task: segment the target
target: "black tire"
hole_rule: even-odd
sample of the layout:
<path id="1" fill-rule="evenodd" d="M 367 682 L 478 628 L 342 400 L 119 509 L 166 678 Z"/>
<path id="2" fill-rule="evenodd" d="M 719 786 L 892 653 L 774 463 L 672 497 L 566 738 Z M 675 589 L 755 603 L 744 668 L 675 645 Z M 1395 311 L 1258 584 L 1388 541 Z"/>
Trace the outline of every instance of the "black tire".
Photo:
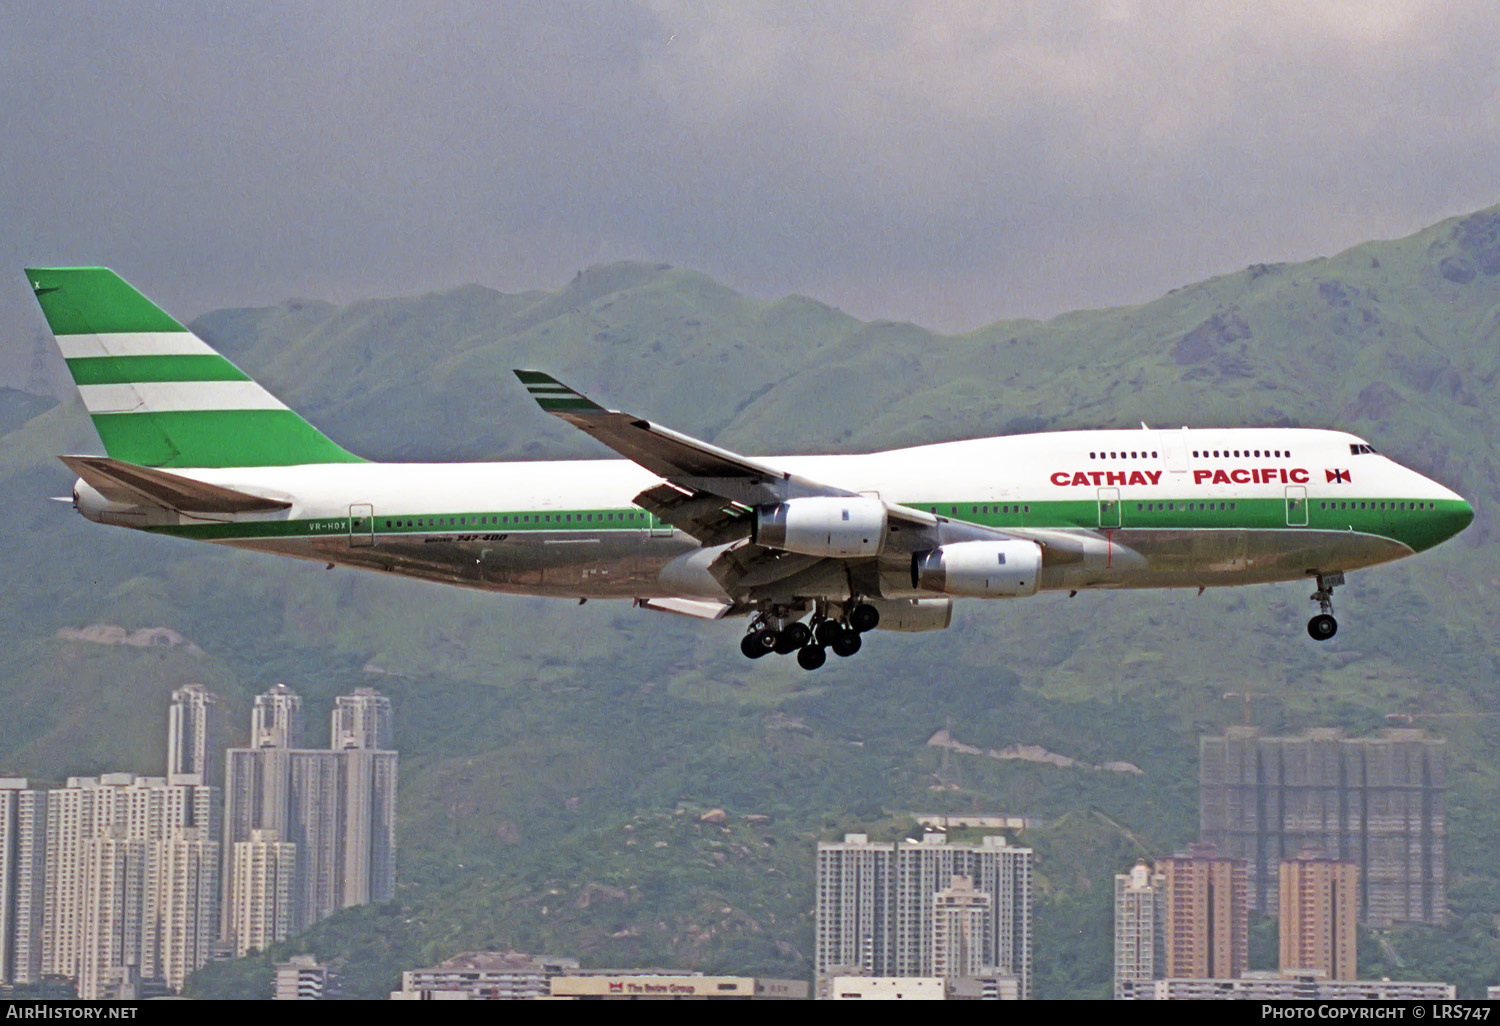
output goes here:
<path id="1" fill-rule="evenodd" d="M 785 643 L 794 650 L 801 649 L 812 639 L 812 631 L 805 623 L 795 622 L 785 627 L 781 633 Z"/>
<path id="2" fill-rule="evenodd" d="M 776 634 L 773 650 L 780 655 L 791 654 L 800 648 L 799 639 L 795 638 L 790 630 L 783 630 Z"/>
<path id="3" fill-rule="evenodd" d="M 826 647 L 832 644 L 833 639 L 843 630 L 842 626 L 834 621 L 825 619 L 818 622 L 814 628 L 814 639 L 817 644 Z"/>
<path id="4" fill-rule="evenodd" d="M 1333 616 L 1326 614 L 1321 614 L 1311 618 L 1308 623 L 1308 632 L 1311 638 L 1317 641 L 1325 641 L 1332 638 L 1337 633 L 1337 622 Z"/>
<path id="5" fill-rule="evenodd" d="M 856 632 L 863 633 L 876 629 L 881 617 L 877 608 L 869 604 L 861 604 L 854 607 L 849 616 L 849 624 Z"/>
<path id="6" fill-rule="evenodd" d="M 849 657 L 858 652 L 863 645 L 859 633 L 853 630 L 842 629 L 830 645 L 835 654 L 841 657 Z"/>
<path id="7" fill-rule="evenodd" d="M 824 665 L 827 657 L 824 649 L 820 645 L 806 645 L 797 651 L 797 663 L 805 670 L 810 671 L 815 670 Z"/>
<path id="8" fill-rule="evenodd" d="M 758 659 L 769 653 L 770 649 L 765 643 L 764 632 L 757 631 L 745 635 L 740 644 L 742 654 L 751 659 Z"/>

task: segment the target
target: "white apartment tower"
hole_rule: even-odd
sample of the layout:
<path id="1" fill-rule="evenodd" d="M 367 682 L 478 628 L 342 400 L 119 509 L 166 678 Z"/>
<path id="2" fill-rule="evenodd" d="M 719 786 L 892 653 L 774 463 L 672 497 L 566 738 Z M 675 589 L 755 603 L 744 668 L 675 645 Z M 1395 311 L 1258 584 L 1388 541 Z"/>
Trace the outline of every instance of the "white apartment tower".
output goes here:
<path id="1" fill-rule="evenodd" d="M 937 893 L 934 898 L 930 955 L 931 967 L 925 975 L 946 978 L 980 977 L 993 974 L 994 968 L 985 962 L 989 937 L 991 895 L 977 890 L 966 876 L 954 876 L 950 887 Z"/>
<path id="2" fill-rule="evenodd" d="M 217 789 L 201 785 L 171 785 L 163 778 L 137 777 L 130 774 L 106 774 L 98 778 L 69 778 L 66 787 L 47 792 L 45 863 L 47 867 L 40 972 L 75 978 L 81 999 L 97 999 L 117 969 L 129 967 L 144 980 L 164 979 L 165 918 L 175 898 L 168 869 L 170 849 L 183 831 L 197 829 L 212 837 L 217 831 Z M 217 888 L 199 888 L 192 893 L 199 906 L 192 914 L 217 918 Z M 194 949 L 190 959 L 197 959 L 188 971 L 206 962 L 208 951 Z M 216 859 L 216 844 L 209 849 Z"/>
<path id="3" fill-rule="evenodd" d="M 255 831 L 275 831 L 280 842 L 294 846 L 295 860 L 291 931 L 299 931 L 342 908 L 389 899 L 394 895 L 395 810 L 398 753 L 387 748 L 392 738 L 390 701 L 367 688 L 339 698 L 332 721 L 330 749 L 295 748 L 287 741 L 299 737 L 301 700 L 282 684 L 256 700 L 251 749 L 229 749 L 226 759 L 226 801 L 224 823 L 224 866 L 233 890 L 236 845 L 251 840 Z M 236 919 L 246 911 L 230 901 L 224 910 L 223 937 L 233 939 L 243 932 Z"/>
<path id="4" fill-rule="evenodd" d="M 150 928 L 145 920 L 144 908 L 147 898 L 147 846 L 143 840 L 130 837 L 124 827 L 111 827 L 85 839 L 81 846 L 79 915 L 68 925 L 77 942 L 75 978 L 80 999 L 93 1001 L 104 997 L 114 969 L 133 966 L 145 977 L 146 935 Z"/>
<path id="5" fill-rule="evenodd" d="M 169 708 L 167 780 L 169 784 L 204 785 L 212 784 L 212 755 L 217 737 L 217 698 L 200 684 L 189 684 L 173 692 Z"/>
<path id="6" fill-rule="evenodd" d="M 232 889 L 228 902 L 232 910 L 230 918 L 235 930 L 229 940 L 233 943 L 235 956 L 242 957 L 254 951 L 263 950 L 291 934 L 293 925 L 294 887 L 297 863 L 295 844 L 280 841 L 278 833 L 273 830 L 253 830 L 248 840 L 236 842 L 233 849 Z"/>
<path id="7" fill-rule="evenodd" d="M 1161 929 L 1160 918 L 1160 879 L 1142 859 L 1129 873 L 1115 875 L 1114 914 L 1114 997 L 1119 1000 L 1132 984 L 1141 985 L 1154 979 L 1158 970 Z"/>
<path id="8" fill-rule="evenodd" d="M 1029 997 L 1031 978 L 1031 879 L 1033 856 L 1031 849 L 1011 846 L 1000 836 L 983 837 L 978 845 L 948 843 L 944 833 L 930 833 L 916 841 L 870 842 L 864 834 L 848 834 L 842 843 L 819 843 L 815 915 L 815 976 L 820 986 L 835 975 L 861 975 L 910 977 L 931 975 L 936 964 L 955 965 L 951 951 L 937 955 L 937 914 L 941 902 L 946 918 L 945 941 L 978 938 L 980 947 L 963 958 L 991 973 L 1015 976 L 1022 996 Z M 987 901 L 982 931 L 973 927 L 973 912 L 958 912 L 960 900 L 971 907 L 976 900 L 953 886 L 959 877 Z"/>
<path id="9" fill-rule="evenodd" d="M 390 750 L 393 746 L 393 720 L 390 700 L 369 688 L 358 688 L 352 694 L 337 697 L 331 725 L 331 747 L 335 750 L 360 749 Z"/>
<path id="10" fill-rule="evenodd" d="M 252 748 L 296 748 L 300 740 L 302 722 L 301 699 L 284 684 L 278 683 L 269 691 L 256 697 L 254 706 L 250 744 Z"/>
<path id="11" fill-rule="evenodd" d="M 162 845 L 161 902 L 162 919 L 161 954 L 162 975 L 169 989 L 180 992 L 189 973 L 208 962 L 218 936 L 219 844 L 206 829 L 194 827 L 174 831 Z"/>
<path id="12" fill-rule="evenodd" d="M 0 984 L 23 984 L 39 982 L 41 966 L 41 935 L 45 889 L 46 792 L 29 788 L 26 778 L 0 778 Z"/>

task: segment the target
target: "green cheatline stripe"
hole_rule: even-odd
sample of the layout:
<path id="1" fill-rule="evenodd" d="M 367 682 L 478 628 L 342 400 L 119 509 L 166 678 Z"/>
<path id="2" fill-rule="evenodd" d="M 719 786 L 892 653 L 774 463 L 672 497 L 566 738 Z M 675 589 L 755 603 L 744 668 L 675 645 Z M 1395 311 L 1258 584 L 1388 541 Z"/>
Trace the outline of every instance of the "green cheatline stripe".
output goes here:
<path id="1" fill-rule="evenodd" d="M 587 399 L 579 398 L 552 398 L 538 397 L 538 404 L 544 411 L 549 412 L 568 410 L 597 410 L 603 409 Z"/>
<path id="2" fill-rule="evenodd" d="M 69 371 L 78 385 L 118 384 L 142 382 L 246 381 L 250 378 L 220 355 L 186 355 L 76 358 L 67 361 Z"/>
<path id="3" fill-rule="evenodd" d="M 365 462 L 332 442 L 291 410 L 218 410 L 96 414 L 91 416 L 109 457 L 147 466 L 221 468 Z"/>
<path id="4" fill-rule="evenodd" d="M 110 269 L 101 267 L 78 267 L 74 268 L 27 268 L 26 273 L 50 328 L 55 335 L 98 334 L 133 332 L 185 332 L 185 328 Z"/>
<path id="5" fill-rule="evenodd" d="M 596 534 L 612 532 L 636 533 L 668 526 L 660 518 L 636 508 L 549 511 L 545 513 L 522 511 L 479 513 L 475 512 L 394 516 L 375 515 L 375 534 L 382 536 L 470 535 L 531 533 L 554 534 L 575 533 Z M 351 521 L 346 517 L 309 520 L 158 526 L 145 529 L 155 532 L 204 540 L 296 537 L 337 537 L 349 533 Z M 356 518 L 355 534 L 368 534 L 371 528 L 364 518 Z"/>
<path id="6" fill-rule="evenodd" d="M 1435 511 L 1321 510 L 1314 499 L 1307 528 L 1287 528 L 1282 500 L 1237 500 L 1234 511 L 1185 511 L 1179 499 L 1177 511 L 1135 511 L 1133 502 L 1125 509 L 1122 530 L 1316 530 L 1353 533 L 1388 538 L 1420 552 L 1447 539 L 1468 523 L 1473 513 L 1464 502 L 1437 501 Z M 538 512 L 516 511 L 386 515 L 375 511 L 375 534 L 382 536 L 531 532 L 595 534 L 612 531 L 639 531 L 664 525 L 659 517 L 628 507 Z M 1012 503 L 1010 513 L 969 513 L 994 504 L 936 503 L 941 515 L 1001 528 L 1012 527 L 1098 529 L 1098 509 L 1096 501 Z M 159 533 L 205 540 L 335 536 L 348 533 L 348 521 L 331 519 L 161 526 L 147 529 Z M 368 525 L 362 523 L 357 532 L 368 533 Z M 933 504 L 922 504 L 914 508 L 931 509 Z"/>
<path id="7" fill-rule="evenodd" d="M 528 385 L 537 384 L 558 384 L 555 379 L 549 375 L 539 372 L 520 370 L 516 370 L 515 373 L 521 382 Z"/>

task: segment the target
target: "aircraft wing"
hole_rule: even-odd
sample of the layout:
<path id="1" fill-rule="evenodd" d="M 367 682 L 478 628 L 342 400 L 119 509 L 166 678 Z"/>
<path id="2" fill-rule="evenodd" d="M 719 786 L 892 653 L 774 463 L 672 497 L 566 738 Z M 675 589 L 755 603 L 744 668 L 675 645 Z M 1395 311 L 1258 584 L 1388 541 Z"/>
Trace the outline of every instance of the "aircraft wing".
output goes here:
<path id="1" fill-rule="evenodd" d="M 749 507 L 771 504 L 802 496 L 847 496 L 855 493 L 815 482 L 685 435 L 624 412 L 605 409 L 545 373 L 517 369 L 516 374 L 541 408 L 587 433 L 634 462 L 688 492 L 709 494 Z"/>
<path id="2" fill-rule="evenodd" d="M 756 508 L 808 496 L 851 496 L 859 493 L 818 482 L 671 430 L 630 414 L 606 409 L 543 372 L 518 370 L 514 371 L 542 409 L 573 425 L 666 481 L 635 496 L 635 503 L 698 540 L 705 547 L 727 545 L 749 537 Z M 731 595 L 753 594 L 759 589 L 786 589 L 793 581 L 814 590 L 876 573 L 876 559 L 839 559 L 799 555 L 751 545 L 731 547 L 709 569 Z M 904 554 L 924 550 L 946 541 L 1011 537 L 1005 532 L 957 521 L 886 501 L 890 534 L 888 559 L 904 561 Z"/>

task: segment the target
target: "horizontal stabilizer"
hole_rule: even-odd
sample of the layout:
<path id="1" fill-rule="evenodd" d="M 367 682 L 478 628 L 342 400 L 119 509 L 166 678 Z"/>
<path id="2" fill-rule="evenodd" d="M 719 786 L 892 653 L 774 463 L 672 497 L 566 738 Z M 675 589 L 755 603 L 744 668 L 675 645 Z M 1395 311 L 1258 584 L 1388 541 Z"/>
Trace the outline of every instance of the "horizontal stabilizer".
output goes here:
<path id="1" fill-rule="evenodd" d="M 682 598 L 654 598 L 636 601 L 638 607 L 683 615 L 706 620 L 718 620 L 725 616 L 732 608 L 729 604 L 713 601 Z"/>
<path id="2" fill-rule="evenodd" d="M 140 466 L 105 457 L 85 456 L 63 456 L 59 459 L 109 501 L 133 504 L 152 504 L 185 513 L 235 513 L 266 512 L 289 509 L 291 502 L 255 495 L 199 481 L 160 469 Z"/>

